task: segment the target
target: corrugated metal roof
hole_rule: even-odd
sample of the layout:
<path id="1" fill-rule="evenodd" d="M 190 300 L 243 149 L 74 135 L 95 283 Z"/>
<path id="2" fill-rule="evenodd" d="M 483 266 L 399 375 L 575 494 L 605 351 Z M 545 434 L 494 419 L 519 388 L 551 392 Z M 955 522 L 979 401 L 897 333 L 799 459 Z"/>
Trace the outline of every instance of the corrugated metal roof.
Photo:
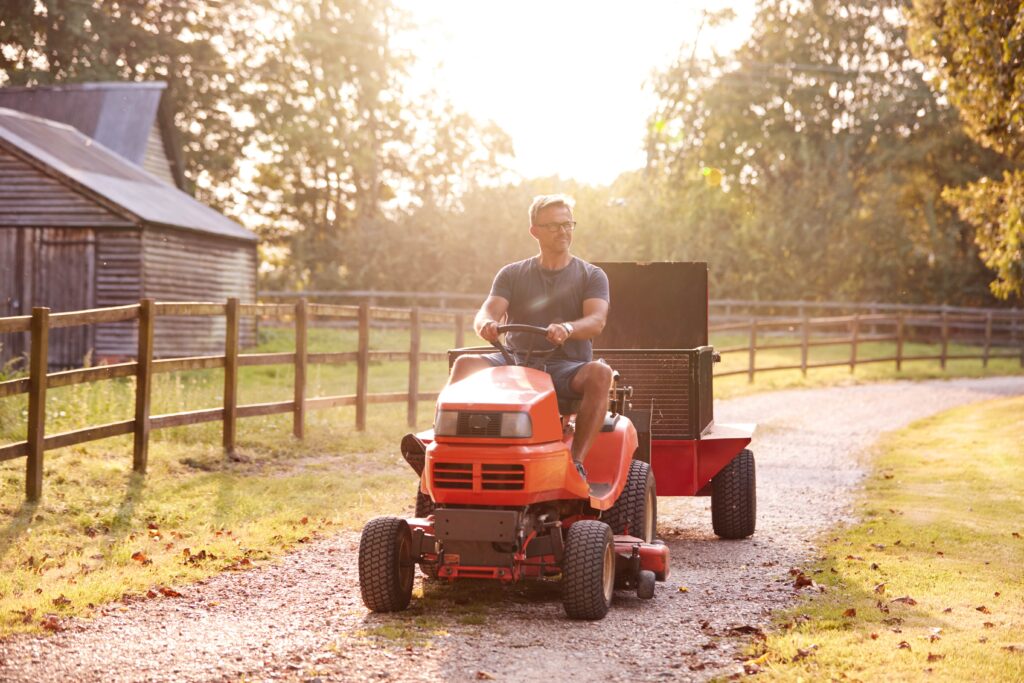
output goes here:
<path id="1" fill-rule="evenodd" d="M 147 140 L 157 121 L 157 114 L 162 94 L 166 87 L 164 82 L 104 82 L 28 87 L 0 87 L 0 107 L 12 109 L 69 125 L 134 163 L 141 165 L 145 157 Z"/>
<path id="2" fill-rule="evenodd" d="M 9 109 L 0 108 L 0 137 L 61 175 L 76 181 L 92 192 L 122 207 L 144 221 L 250 241 L 258 240 L 255 234 L 176 188 L 166 184 L 70 126 Z"/>

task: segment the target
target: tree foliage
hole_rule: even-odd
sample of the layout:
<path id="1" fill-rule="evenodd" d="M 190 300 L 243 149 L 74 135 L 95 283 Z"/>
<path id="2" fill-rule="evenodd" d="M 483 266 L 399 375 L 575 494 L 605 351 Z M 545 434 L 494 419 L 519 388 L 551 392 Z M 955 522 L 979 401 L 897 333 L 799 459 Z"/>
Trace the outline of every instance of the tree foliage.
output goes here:
<path id="1" fill-rule="evenodd" d="M 1001 177 L 987 177 L 961 187 L 949 189 L 944 195 L 977 230 L 977 240 L 983 260 L 997 274 L 991 288 L 999 297 L 1024 296 L 1024 166 L 1024 4 L 1002 0 L 978 0 L 971 2 L 955 0 L 919 0 L 914 7 L 914 46 L 918 54 L 940 73 L 943 90 L 960 110 L 967 134 L 1003 155 L 1017 168 L 1003 172 Z"/>
<path id="2" fill-rule="evenodd" d="M 237 47 L 233 40 L 245 37 L 232 30 L 234 13 L 243 3 L 231 0 L 215 3 L 139 0 L 39 0 L 5 3 L 0 22 L 0 85 L 44 85 L 90 81 L 166 81 L 167 96 L 184 147 L 187 177 L 194 182 L 205 172 L 209 182 L 199 183 L 203 200 L 216 203 L 216 196 L 201 190 L 229 181 L 234 176 L 243 146 L 247 140 L 246 131 L 234 125 L 229 112 L 239 76 L 228 69 L 225 55 Z"/>

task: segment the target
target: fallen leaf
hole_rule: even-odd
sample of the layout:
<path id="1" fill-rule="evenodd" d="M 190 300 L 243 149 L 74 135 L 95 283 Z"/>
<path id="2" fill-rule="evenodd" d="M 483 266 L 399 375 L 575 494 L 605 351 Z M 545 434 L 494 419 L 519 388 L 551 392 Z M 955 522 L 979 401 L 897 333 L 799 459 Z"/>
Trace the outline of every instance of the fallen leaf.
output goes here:
<path id="1" fill-rule="evenodd" d="M 745 635 L 754 634 L 763 635 L 763 631 L 757 627 L 749 625 L 740 625 L 731 627 L 728 629 L 727 633 L 734 635 Z"/>
<path id="2" fill-rule="evenodd" d="M 1006 645 L 1001 648 L 1007 651 L 1012 652 L 1019 652 L 1024 653 L 1024 644 L 1009 644 L 1011 645 Z"/>
<path id="3" fill-rule="evenodd" d="M 872 547 L 878 550 L 883 550 L 887 547 L 883 544 L 872 544 Z"/>
<path id="4" fill-rule="evenodd" d="M 158 594 L 155 590 L 151 589 L 149 589 L 146 593 L 146 597 L 150 599 L 155 599 L 158 595 Z"/>
<path id="5" fill-rule="evenodd" d="M 927 656 L 927 660 L 929 663 L 942 660 L 946 656 L 942 654 L 932 653 L 929 652 Z"/>
<path id="6" fill-rule="evenodd" d="M 819 646 L 817 644 L 813 644 L 807 648 L 799 648 L 796 655 L 792 659 L 793 662 L 799 661 L 810 656 L 813 652 L 817 650 Z"/>
<path id="7" fill-rule="evenodd" d="M 945 554 L 941 551 L 937 551 L 936 554 L 938 556 L 943 557 L 944 555 Z"/>
<path id="8" fill-rule="evenodd" d="M 143 565 L 151 564 L 151 560 L 141 551 L 137 551 L 131 555 L 131 559 Z"/>
<path id="9" fill-rule="evenodd" d="M 58 616 L 51 614 L 46 614 L 39 624 L 46 630 L 57 632 L 62 631 L 66 628 Z"/>
<path id="10" fill-rule="evenodd" d="M 308 524 L 308 517 L 303 517 L 300 521 L 300 523 L 304 525 Z"/>
<path id="11" fill-rule="evenodd" d="M 917 605 L 916 600 L 909 596 L 902 596 L 897 598 L 890 600 L 890 603 L 900 603 L 905 604 L 911 606 Z"/>
<path id="12" fill-rule="evenodd" d="M 877 640 L 879 636 L 878 633 L 873 632 L 868 636 L 873 640 Z"/>
<path id="13" fill-rule="evenodd" d="M 991 611 L 985 606 L 980 606 L 974 609 L 984 614 L 991 614 Z"/>
<path id="14" fill-rule="evenodd" d="M 898 649 L 906 649 L 912 651 L 912 648 L 910 644 L 906 641 L 901 641 L 898 646 Z"/>
<path id="15" fill-rule="evenodd" d="M 988 642 L 988 638 L 984 636 L 983 636 L 978 639 L 979 644 L 980 643 L 986 643 Z"/>
<path id="16" fill-rule="evenodd" d="M 941 636 L 937 634 L 930 634 L 928 637 L 929 642 L 935 642 L 939 640 L 941 640 Z"/>
<path id="17" fill-rule="evenodd" d="M 894 542 L 894 546 L 900 546 L 902 542 L 901 540 L 898 540 Z"/>
<path id="18" fill-rule="evenodd" d="M 948 607 L 943 610 L 943 613 L 950 613 L 953 611 L 951 607 Z"/>
<path id="19" fill-rule="evenodd" d="M 863 559 L 862 557 L 858 556 L 851 555 L 847 555 L 845 559 L 849 560 L 862 561 Z"/>
<path id="20" fill-rule="evenodd" d="M 495 676 L 485 671 L 480 670 L 476 672 L 475 676 L 476 680 L 493 680 Z M 304 520 L 307 518 L 303 518 Z"/>
<path id="21" fill-rule="evenodd" d="M 60 596 L 52 600 L 52 604 L 56 606 L 66 606 L 71 604 L 71 601 L 62 594 Z"/>
<path id="22" fill-rule="evenodd" d="M 880 568 L 878 564 L 877 563 L 873 563 L 870 565 L 870 569 L 874 570 L 878 570 Z"/>
<path id="23" fill-rule="evenodd" d="M 884 594 L 886 587 L 886 583 L 882 582 L 874 586 L 874 592 L 877 594 Z"/>
<path id="24" fill-rule="evenodd" d="M 987 622 L 987 621 L 983 623 L 983 627 L 987 629 L 995 628 L 995 624 L 992 622 Z"/>
<path id="25" fill-rule="evenodd" d="M 998 591 L 994 592 L 994 597 L 998 597 L 1002 594 Z"/>
<path id="26" fill-rule="evenodd" d="M 166 597 L 174 598 L 181 597 L 181 593 L 169 587 L 162 586 L 158 589 L 160 594 Z"/>
<path id="27" fill-rule="evenodd" d="M 1017 532 L 1012 532 L 1012 537 L 1015 538 L 1019 539 L 1021 538 L 1021 534 Z"/>
<path id="28" fill-rule="evenodd" d="M 843 612 L 843 616 L 846 617 L 856 617 L 857 612 L 855 608 L 849 608 Z"/>
<path id="29" fill-rule="evenodd" d="M 692 671 L 700 671 L 706 668 L 706 663 L 700 662 L 702 663 L 698 663 L 690 665 L 689 668 Z"/>
<path id="30" fill-rule="evenodd" d="M 683 593 L 687 593 L 689 590 L 687 586 L 681 585 L 678 588 L 678 592 Z"/>
<path id="31" fill-rule="evenodd" d="M 794 588 L 799 589 L 804 587 L 813 586 L 814 584 L 813 580 L 808 577 L 802 573 L 799 573 L 796 577 L 794 583 Z"/>

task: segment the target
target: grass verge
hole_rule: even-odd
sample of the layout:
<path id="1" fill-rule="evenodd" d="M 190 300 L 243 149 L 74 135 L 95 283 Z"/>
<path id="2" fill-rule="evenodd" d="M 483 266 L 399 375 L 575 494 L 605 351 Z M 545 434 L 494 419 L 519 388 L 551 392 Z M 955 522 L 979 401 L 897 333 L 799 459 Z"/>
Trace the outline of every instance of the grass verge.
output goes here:
<path id="1" fill-rule="evenodd" d="M 824 557 L 797 577 L 803 584 L 812 579 L 824 592 L 807 587 L 809 596 L 792 609 L 777 616 L 777 627 L 754 654 L 764 680 L 947 680 L 1024 681 L 1024 419 L 1024 398 L 1014 398 L 967 406 L 922 421 L 885 440 L 874 463 L 875 469 L 856 507 L 861 522 L 844 530 L 824 547 Z"/>

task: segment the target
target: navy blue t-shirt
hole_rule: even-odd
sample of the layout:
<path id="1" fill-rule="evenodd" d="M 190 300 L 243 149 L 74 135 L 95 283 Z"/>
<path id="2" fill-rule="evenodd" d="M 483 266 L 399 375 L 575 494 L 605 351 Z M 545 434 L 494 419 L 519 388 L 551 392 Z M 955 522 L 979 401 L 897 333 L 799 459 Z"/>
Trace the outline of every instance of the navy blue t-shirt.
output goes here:
<path id="1" fill-rule="evenodd" d="M 533 325 L 544 327 L 554 323 L 575 321 L 583 316 L 583 301 L 587 299 L 602 299 L 609 302 L 609 289 L 608 278 L 602 269 L 575 257 L 561 270 L 548 270 L 541 267 L 537 256 L 504 266 L 495 277 L 490 294 L 509 300 L 508 323 Z M 572 340 L 568 341 L 550 357 L 582 361 L 592 361 L 592 344 L 590 340 Z M 549 348 L 549 343 L 538 337 L 521 333 L 509 333 L 509 346 L 518 350 Z"/>

